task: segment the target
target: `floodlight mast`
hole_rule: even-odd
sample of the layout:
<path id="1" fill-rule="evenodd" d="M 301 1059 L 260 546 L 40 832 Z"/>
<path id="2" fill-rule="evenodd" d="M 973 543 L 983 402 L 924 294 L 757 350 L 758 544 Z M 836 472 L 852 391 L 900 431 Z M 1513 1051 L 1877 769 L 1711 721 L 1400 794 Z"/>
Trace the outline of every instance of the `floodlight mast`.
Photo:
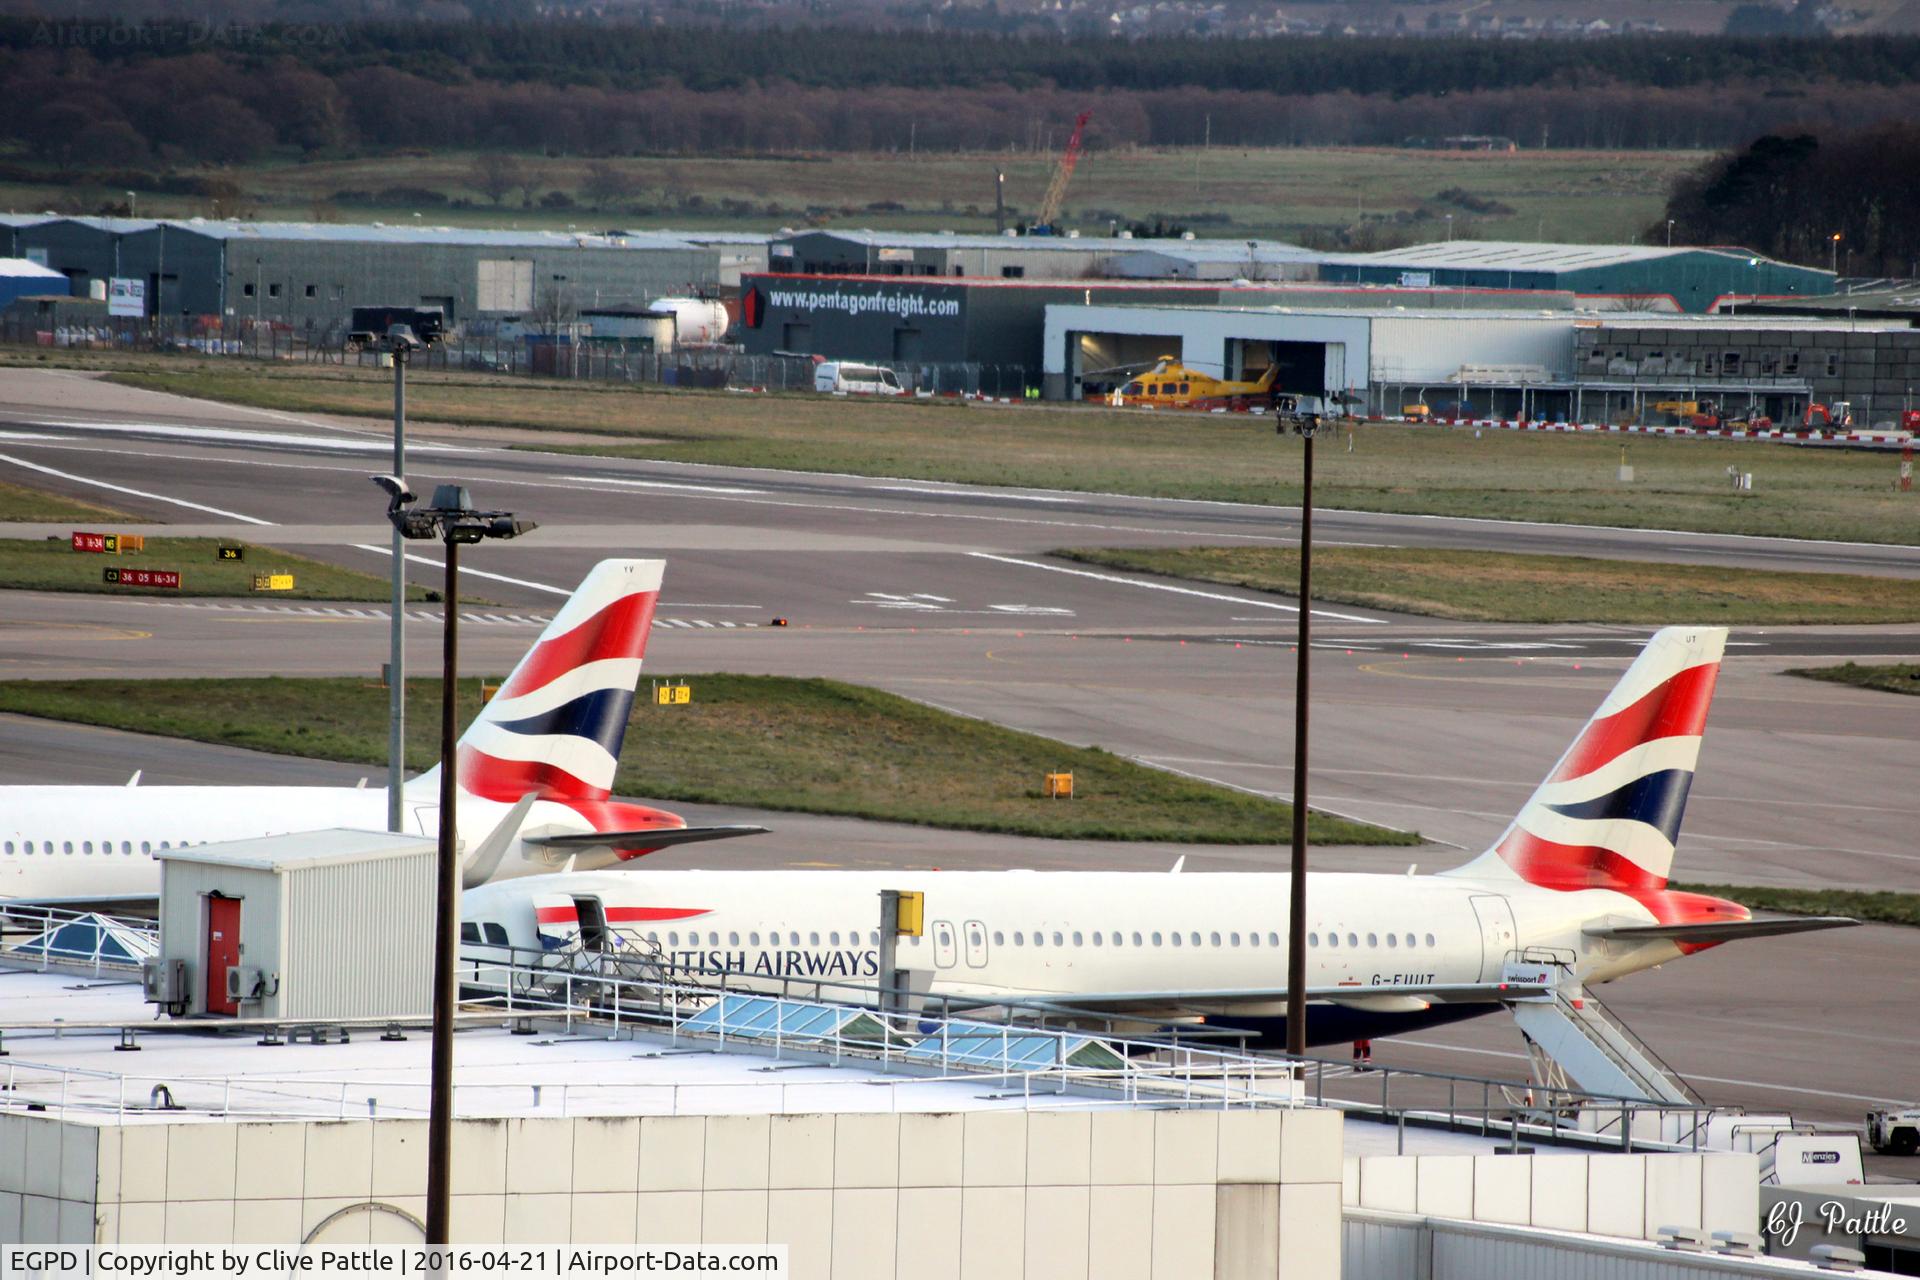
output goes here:
<path id="1" fill-rule="evenodd" d="M 1290 429 L 1303 439 L 1303 486 L 1300 535 L 1292 829 L 1290 874 L 1286 1028 L 1288 1053 L 1297 1059 L 1305 1056 L 1307 1047 L 1306 1008 L 1307 970 L 1306 959 L 1307 825 L 1311 584 L 1313 444 L 1320 422 L 1319 414 L 1293 416 Z M 1276 426 L 1283 435 L 1290 427 L 1284 418 Z"/>
<path id="2" fill-rule="evenodd" d="M 458 547 L 490 538 L 512 538 L 538 527 L 533 522 L 517 520 L 510 512 L 474 510 L 466 488 L 456 485 L 437 486 L 430 507 L 413 507 L 414 494 L 401 475 L 371 477 L 389 496 L 388 517 L 399 539 L 438 539 L 443 542 L 445 571 L 438 828 L 436 867 L 428 1165 L 427 1244 L 450 1244 L 451 1125 L 453 1116 L 452 1034 L 455 1008 L 455 951 L 459 911 L 456 738 L 458 656 Z"/>

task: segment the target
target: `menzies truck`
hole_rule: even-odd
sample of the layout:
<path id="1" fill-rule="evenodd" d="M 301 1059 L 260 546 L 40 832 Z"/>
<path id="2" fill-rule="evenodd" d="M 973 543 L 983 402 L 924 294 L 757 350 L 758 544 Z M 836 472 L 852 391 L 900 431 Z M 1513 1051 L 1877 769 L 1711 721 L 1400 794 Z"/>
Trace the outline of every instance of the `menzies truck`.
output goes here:
<path id="1" fill-rule="evenodd" d="M 1920 1107 L 1878 1110 L 1868 1113 L 1867 1132 L 1869 1143 L 1875 1151 L 1883 1154 L 1912 1155 L 1920 1148 Z"/>

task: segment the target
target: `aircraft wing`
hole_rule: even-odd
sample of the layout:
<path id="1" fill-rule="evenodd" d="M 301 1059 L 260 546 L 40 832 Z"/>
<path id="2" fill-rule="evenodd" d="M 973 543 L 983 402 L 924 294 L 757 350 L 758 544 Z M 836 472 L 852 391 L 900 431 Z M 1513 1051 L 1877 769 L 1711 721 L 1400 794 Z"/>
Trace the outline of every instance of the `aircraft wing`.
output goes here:
<path id="1" fill-rule="evenodd" d="M 766 833 L 769 828 L 750 824 L 734 824 L 697 827 L 653 828 L 612 832 L 585 832 L 526 837 L 524 843 L 562 852 L 576 853 L 592 849 L 608 848 L 618 854 L 629 855 L 671 846 Z"/>
<path id="2" fill-rule="evenodd" d="M 1022 1006 L 1047 1005 L 1065 1012 L 1124 1012 L 1165 1014 L 1171 1011 L 1197 1013 L 1247 1012 L 1253 1006 L 1283 1006 L 1288 996 L 1285 988 L 1234 988 L 1211 990 L 1142 990 L 1127 992 L 1063 993 L 1056 998 L 1023 995 L 1016 998 Z M 1445 1003 L 1485 1003 L 1543 995 L 1553 990 L 1550 983 L 1485 982 L 1481 983 L 1373 984 L 1326 985 L 1310 987 L 1306 994 L 1309 1002 L 1338 1004 L 1380 1012 L 1410 1012 Z M 983 1006 L 995 1004 L 993 999 L 982 997 L 973 1002 Z"/>
<path id="3" fill-rule="evenodd" d="M 1844 916 L 1777 916 L 1738 921 L 1712 922 L 1705 923 L 1592 925 L 1582 931 L 1588 936 L 1626 941 L 1650 941 L 1665 940 L 1694 943 L 1718 943 L 1746 939 L 1856 926 L 1863 922 Z"/>

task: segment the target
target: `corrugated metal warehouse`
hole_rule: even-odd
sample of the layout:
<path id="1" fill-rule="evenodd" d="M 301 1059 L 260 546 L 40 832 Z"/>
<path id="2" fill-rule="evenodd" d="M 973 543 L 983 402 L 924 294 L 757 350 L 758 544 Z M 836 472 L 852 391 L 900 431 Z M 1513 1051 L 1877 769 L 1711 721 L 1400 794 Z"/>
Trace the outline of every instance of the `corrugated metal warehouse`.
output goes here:
<path id="1" fill-rule="evenodd" d="M 1721 299 L 1792 295 L 1831 295 L 1835 278 L 1831 273 L 1778 262 L 1739 248 L 1722 248 L 1546 244 L 1462 240 L 1422 245 L 1364 255 L 1329 255 L 1319 268 L 1322 281 L 1465 288 L 1567 290 L 1602 303 L 1609 299 L 1670 298 L 1679 311 L 1706 313 Z"/>
<path id="2" fill-rule="evenodd" d="M 1208 242 L 1182 238 L 1137 239 L 1125 234 L 1109 238 L 819 230 L 782 236 L 771 245 L 769 271 L 786 274 L 807 274 L 1074 280 L 1123 275 L 1139 278 L 1170 278 L 1180 273 L 1169 270 L 1155 275 L 1144 269 L 1120 270 L 1118 264 L 1152 248 L 1175 254 L 1185 250 L 1205 256 L 1205 245 L 1226 244 L 1246 263 L 1249 246 L 1276 261 L 1304 252 L 1296 246 L 1270 241 Z M 1268 271 L 1267 278 L 1282 278 L 1277 271 Z"/>
<path id="3" fill-rule="evenodd" d="M 580 234 L 565 232 L 195 220 L 161 222 L 98 218 L 61 218 L 21 226 L 16 232 L 22 253 L 66 275 L 79 295 L 94 281 L 126 276 L 146 281 L 150 314 L 256 319 L 324 332 L 343 325 L 352 306 L 369 304 L 440 305 L 454 326 L 532 311 L 552 294 L 570 309 L 616 303 L 641 304 L 663 295 L 718 291 L 764 263 L 764 240 L 749 236 L 645 233 Z"/>
<path id="4" fill-rule="evenodd" d="M 22 258 L 0 257 L 0 307 L 5 307 L 20 297 L 35 297 L 68 293 L 69 289 L 67 279 L 57 272 Z"/>

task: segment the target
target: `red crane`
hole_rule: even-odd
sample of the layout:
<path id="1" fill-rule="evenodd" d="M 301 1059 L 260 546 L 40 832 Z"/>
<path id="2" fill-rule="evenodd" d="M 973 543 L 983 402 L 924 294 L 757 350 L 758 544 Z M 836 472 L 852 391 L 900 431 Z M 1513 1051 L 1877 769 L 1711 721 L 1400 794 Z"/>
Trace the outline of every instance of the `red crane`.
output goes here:
<path id="1" fill-rule="evenodd" d="M 1058 235 L 1057 221 L 1068 185 L 1082 152 L 1085 127 L 1091 118 L 1091 111 L 1083 111 L 1076 117 L 1074 127 L 1037 214 L 1034 224 L 1029 227 L 1028 235 Z"/>

